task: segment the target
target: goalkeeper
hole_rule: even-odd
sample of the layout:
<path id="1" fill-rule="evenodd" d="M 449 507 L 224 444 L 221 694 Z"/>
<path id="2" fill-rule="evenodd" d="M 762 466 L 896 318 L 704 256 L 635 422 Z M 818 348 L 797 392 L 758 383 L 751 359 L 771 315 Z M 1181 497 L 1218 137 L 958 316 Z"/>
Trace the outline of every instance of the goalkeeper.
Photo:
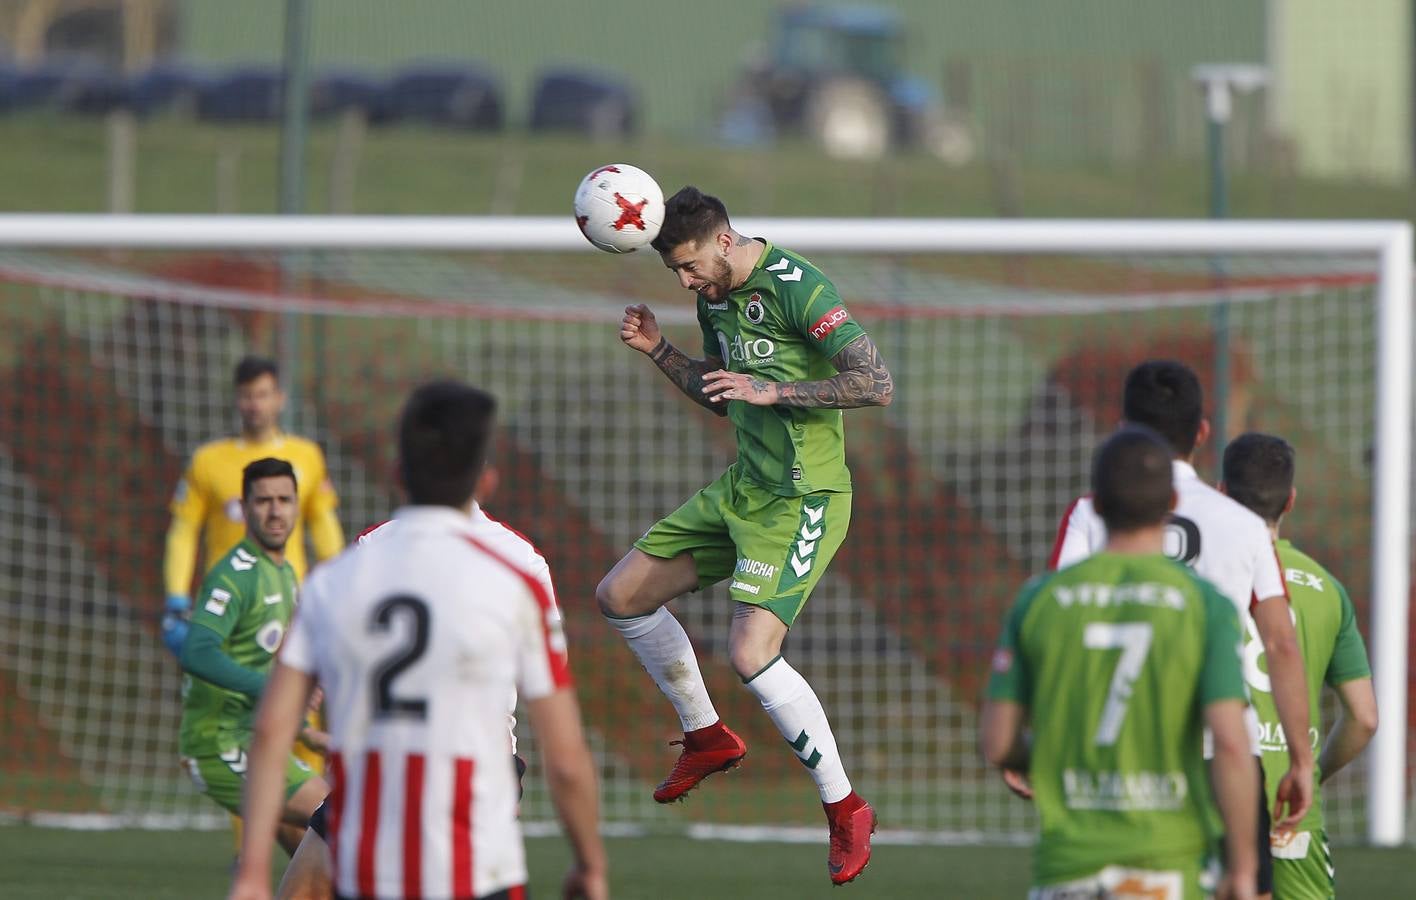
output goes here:
<path id="1" fill-rule="evenodd" d="M 734 231 L 722 202 L 688 186 L 669 199 L 655 248 L 682 288 L 695 292 L 704 357 L 692 360 L 663 337 L 653 313 L 643 304 L 626 308 L 619 335 L 626 345 L 647 355 L 674 384 L 697 403 L 733 422 L 739 457 L 724 474 L 652 527 L 617 564 L 596 589 L 600 608 L 674 706 L 684 730 L 683 753 L 653 796 L 661 804 L 680 798 L 713 772 L 732 768 L 746 755 L 746 745 L 719 718 L 705 687 L 692 646 L 683 627 L 664 606 L 678 595 L 727 579 L 734 608 L 729 640 L 731 663 L 817 784 L 830 829 L 829 876 L 837 885 L 854 879 L 868 863 L 875 816 L 869 804 L 852 789 L 823 706 L 806 680 L 781 655 L 782 642 L 846 535 L 851 510 L 851 482 L 845 459 L 842 409 L 889 404 L 893 381 L 870 337 L 850 316 L 830 280 L 798 254 Z"/>
<path id="2" fill-rule="evenodd" d="M 179 482 L 170 507 L 172 519 L 166 538 L 163 572 L 168 599 L 163 625 L 163 640 L 174 653 L 180 652 L 186 629 L 185 618 L 191 607 L 189 593 L 196 564 L 198 538 L 202 540 L 202 555 L 208 570 L 243 538 L 246 526 L 242 515 L 239 472 L 250 462 L 266 457 L 289 460 L 305 490 L 302 494 L 293 532 L 289 535 L 288 558 L 297 578 L 303 578 L 307 566 L 303 539 L 307 529 L 319 560 L 330 558 L 343 549 L 344 537 L 335 511 L 338 499 L 328 478 L 325 456 L 314 442 L 282 432 L 278 423 L 286 401 L 275 362 L 251 355 L 240 360 L 235 370 L 236 406 L 242 423 L 239 436 L 212 441 L 199 447 Z"/>

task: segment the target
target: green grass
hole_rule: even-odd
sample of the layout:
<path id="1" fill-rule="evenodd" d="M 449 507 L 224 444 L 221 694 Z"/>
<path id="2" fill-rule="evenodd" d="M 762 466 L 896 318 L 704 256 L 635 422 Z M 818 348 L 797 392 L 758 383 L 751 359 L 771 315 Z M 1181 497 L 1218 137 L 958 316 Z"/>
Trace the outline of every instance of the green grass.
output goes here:
<path id="1" fill-rule="evenodd" d="M 763 215 L 1108 216 L 1204 216 L 1207 178 L 1201 161 L 1136 168 L 1093 166 L 1068 168 L 979 164 L 951 169 L 923 155 L 902 155 L 874 163 L 837 162 L 802 144 L 759 150 L 725 149 L 704 141 L 646 137 L 627 142 L 590 145 L 576 138 L 530 136 L 521 132 L 482 136 L 418 127 L 370 130 L 358 156 L 353 212 L 455 214 L 510 213 L 567 214 L 572 187 L 592 165 L 622 159 L 649 168 L 668 189 L 692 180 L 722 194 L 736 213 Z M 175 119 L 159 119 L 138 125 L 136 195 L 139 212 L 216 212 L 218 157 L 224 157 L 235 177 L 225 187 L 235 198 L 235 212 L 273 212 L 277 193 L 278 132 L 272 125 L 219 126 Z M 0 119 L 0 171 L 7 173 L 0 208 L 7 211 L 101 211 L 106 209 L 107 134 L 102 120 L 37 113 Z M 1232 217 L 1303 217 L 1410 218 L 1416 210 L 1416 187 L 1311 180 L 1262 172 L 1236 172 L 1230 181 Z M 311 129 L 307 208 L 314 213 L 328 211 L 330 163 L 339 137 L 333 124 L 319 122 Z"/>
<path id="2" fill-rule="evenodd" d="M 1027 848 L 878 846 L 867 873 L 847 891 L 833 891 L 827 881 L 822 845 L 701 841 L 667 837 L 609 839 L 613 895 L 618 898 L 732 898 L 738 900 L 833 897 L 878 898 L 969 898 L 973 900 L 1022 896 L 1028 884 L 1032 854 Z M 192 900 L 222 897 L 229 878 L 230 838 L 225 832 L 70 831 L 23 826 L 0 827 L 0 885 L 7 900 Z M 1339 849 L 1336 856 L 1343 900 L 1405 896 L 1416 850 Z M 527 840 L 533 897 L 554 898 L 569 859 L 564 841 L 550 838 Z"/>

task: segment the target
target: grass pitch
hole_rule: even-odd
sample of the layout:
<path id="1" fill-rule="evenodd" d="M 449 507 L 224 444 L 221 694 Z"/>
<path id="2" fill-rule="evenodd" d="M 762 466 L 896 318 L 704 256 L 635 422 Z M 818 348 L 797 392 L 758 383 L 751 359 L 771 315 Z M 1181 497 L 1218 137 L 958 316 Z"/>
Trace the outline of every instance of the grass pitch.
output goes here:
<path id="1" fill-rule="evenodd" d="M 856 883 L 834 890 L 825 875 L 825 845 L 699 841 L 675 837 L 609 839 L 614 898 L 777 900 L 781 898 L 954 898 L 980 900 L 1023 897 L 1029 881 L 1031 854 L 1027 848 L 877 846 L 870 866 Z M 0 826 L 0 894 L 9 900 L 192 900 L 223 897 L 228 884 L 231 843 L 226 832 L 77 831 L 21 826 Z M 1409 873 L 1416 864 L 1416 849 L 1385 850 L 1338 848 L 1339 894 L 1346 900 L 1408 896 Z M 569 855 L 564 841 L 553 837 L 527 840 L 534 898 L 556 898 Z"/>

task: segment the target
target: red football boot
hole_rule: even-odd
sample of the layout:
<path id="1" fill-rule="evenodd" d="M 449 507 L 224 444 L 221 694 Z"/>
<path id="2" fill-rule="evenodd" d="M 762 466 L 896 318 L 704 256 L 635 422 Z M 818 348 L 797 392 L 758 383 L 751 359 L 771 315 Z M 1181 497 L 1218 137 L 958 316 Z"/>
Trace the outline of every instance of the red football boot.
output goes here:
<path id="1" fill-rule="evenodd" d="M 671 742 L 684 748 L 670 773 L 656 788 L 653 795 L 655 802 L 666 803 L 680 799 L 709 775 L 736 767 L 746 755 L 747 747 L 743 740 L 719 721 L 712 726 L 685 733 L 684 740 Z"/>
<path id="2" fill-rule="evenodd" d="M 856 878 L 868 865 L 871 855 L 871 836 L 876 828 L 876 816 L 871 806 L 853 790 L 848 796 L 834 803 L 824 804 L 830 831 L 830 844 L 828 858 L 828 871 L 832 882 L 837 885 L 844 884 Z"/>

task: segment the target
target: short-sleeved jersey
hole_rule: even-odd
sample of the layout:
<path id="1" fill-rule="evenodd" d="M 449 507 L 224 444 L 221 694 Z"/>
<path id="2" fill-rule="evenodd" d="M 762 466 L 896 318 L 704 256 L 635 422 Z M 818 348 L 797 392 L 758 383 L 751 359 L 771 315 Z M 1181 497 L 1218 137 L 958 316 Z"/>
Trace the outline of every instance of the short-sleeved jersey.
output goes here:
<path id="1" fill-rule="evenodd" d="M 537 580 L 554 606 L 558 602 L 549 565 L 544 556 L 529 538 L 507 525 L 489 516 L 475 501 L 470 512 L 472 532 L 480 540 Z M 398 520 L 391 519 L 364 530 L 355 539 L 361 545 L 384 538 L 396 531 Z M 514 690 L 509 697 L 508 716 L 508 729 L 510 737 L 510 748 L 513 755 L 517 750 L 515 708 L 518 701 Z"/>
<path id="2" fill-rule="evenodd" d="M 1232 605 L 1210 584 L 1163 556 L 1124 555 L 1103 552 L 1071 567 L 1029 581 L 1009 613 L 993 661 L 987 697 L 1027 706 L 1033 731 L 1030 776 L 1041 821 L 1041 838 L 1035 856 L 1037 884 L 1049 884 L 1087 876 L 1111 864 L 1160 869 L 1187 867 L 1208 850 L 1217 834 L 1217 821 L 1201 750 L 1204 708 L 1215 701 L 1244 698 L 1239 651 L 1239 621 Z"/>
<path id="3" fill-rule="evenodd" d="M 721 358 L 727 370 L 777 382 L 813 381 L 837 375 L 830 358 L 865 333 L 846 310 L 833 284 L 815 266 L 797 254 L 767 244 L 748 279 L 719 303 L 698 295 L 697 312 L 707 356 Z M 738 467 L 745 478 L 781 496 L 797 496 L 818 491 L 850 491 L 851 485 L 845 454 L 842 410 L 754 405 L 733 400 L 728 406 L 728 416 L 734 425 L 738 450 Z"/>
<path id="4" fill-rule="evenodd" d="M 1271 535 L 1263 519 L 1236 501 L 1201 480 L 1191 464 L 1176 459 L 1173 464 L 1173 480 L 1178 502 L 1166 529 L 1165 555 L 1192 568 L 1233 603 L 1242 623 L 1248 624 L 1250 606 L 1262 600 L 1287 594 Z M 1075 500 L 1061 522 L 1048 567 L 1059 570 L 1103 549 L 1107 540 L 1105 525 L 1088 496 Z M 1257 717 L 1251 711 L 1245 713 L 1256 755 L 1259 752 Z"/>
<path id="5" fill-rule="evenodd" d="M 1356 623 L 1355 609 L 1344 587 L 1321 565 L 1283 539 L 1276 545 L 1288 586 L 1291 611 L 1305 669 L 1310 707 L 1310 744 L 1316 758 L 1320 740 L 1320 700 L 1323 684 L 1334 686 L 1352 680 L 1372 677 L 1365 645 Z M 1278 785 L 1289 766 L 1288 744 L 1277 714 L 1261 643 L 1251 628 L 1246 636 L 1244 659 L 1246 679 L 1261 726 L 1260 741 L 1269 806 L 1273 805 Z M 1310 832 L 1324 828 L 1319 766 L 1314 768 L 1315 788 L 1313 805 L 1297 830 Z"/>
<path id="6" fill-rule="evenodd" d="M 203 533 L 203 557 L 209 569 L 244 536 L 246 526 L 241 507 L 241 480 L 244 467 L 258 459 L 270 457 L 288 460 L 296 471 L 299 505 L 299 512 L 285 554 L 301 579 L 307 570 L 303 522 L 337 507 L 337 496 L 329 479 L 324 455 L 317 444 L 304 438 L 281 434 L 271 441 L 253 444 L 241 438 L 228 438 L 210 442 L 198 448 L 176 489 L 170 508 L 173 518 L 184 519 L 200 527 Z"/>
<path id="7" fill-rule="evenodd" d="M 193 625 L 208 627 L 222 637 L 221 650 L 237 664 L 262 673 L 268 671 L 287 632 L 295 610 L 297 586 L 295 572 L 288 560 L 278 565 L 254 542 L 246 537 L 220 559 L 202 582 L 191 618 Z M 248 745 L 256 701 L 240 692 L 224 688 L 188 674 L 183 682 L 183 705 L 178 752 L 189 757 L 211 755 Z"/>
<path id="8" fill-rule="evenodd" d="M 525 883 L 526 867 L 518 820 L 516 779 L 507 749 L 505 700 L 514 689 L 532 701 L 571 684 L 558 612 L 538 580 L 480 539 L 468 515 L 445 507 L 408 507 L 395 513 L 395 528 L 315 569 L 303 590 L 301 608 L 279 657 L 286 665 L 315 676 L 324 687 L 331 743 L 329 771 L 333 789 L 326 806 L 336 892 L 345 896 L 477 897 Z"/>

